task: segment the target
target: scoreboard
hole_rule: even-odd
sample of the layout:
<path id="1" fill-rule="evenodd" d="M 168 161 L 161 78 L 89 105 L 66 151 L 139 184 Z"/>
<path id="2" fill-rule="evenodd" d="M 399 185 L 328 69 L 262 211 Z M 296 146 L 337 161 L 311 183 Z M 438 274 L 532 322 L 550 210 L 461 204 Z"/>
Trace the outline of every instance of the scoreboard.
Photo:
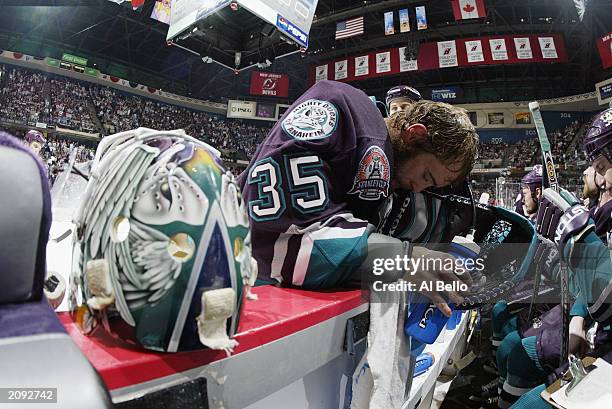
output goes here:
<path id="1" fill-rule="evenodd" d="M 285 37 L 303 47 L 308 47 L 308 38 L 318 0 L 172 0 L 170 25 L 167 36 L 167 40 L 172 40 L 203 19 L 233 3 L 247 10 L 278 29 Z"/>

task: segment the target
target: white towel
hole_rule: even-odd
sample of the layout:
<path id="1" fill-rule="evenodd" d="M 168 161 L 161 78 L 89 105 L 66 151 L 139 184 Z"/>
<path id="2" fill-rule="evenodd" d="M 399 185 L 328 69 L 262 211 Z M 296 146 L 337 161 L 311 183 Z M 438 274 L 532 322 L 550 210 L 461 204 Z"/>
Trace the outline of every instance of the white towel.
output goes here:
<path id="1" fill-rule="evenodd" d="M 403 330 L 406 311 L 406 294 L 400 291 L 394 292 L 389 291 L 376 294 L 376 300 L 371 300 L 370 307 L 370 326 L 367 338 L 368 346 L 365 358 L 360 364 L 356 371 L 360 376 L 354 377 L 351 409 L 400 409 L 405 402 L 406 388 L 411 365 L 410 354 L 410 343 Z"/>

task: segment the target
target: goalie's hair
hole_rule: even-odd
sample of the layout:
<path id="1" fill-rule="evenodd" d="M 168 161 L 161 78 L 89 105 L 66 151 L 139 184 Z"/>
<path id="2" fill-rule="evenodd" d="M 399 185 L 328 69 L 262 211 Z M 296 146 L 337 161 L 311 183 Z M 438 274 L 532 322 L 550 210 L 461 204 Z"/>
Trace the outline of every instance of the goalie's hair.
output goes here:
<path id="1" fill-rule="evenodd" d="M 465 177 L 471 171 L 478 156 L 479 139 L 475 129 L 469 118 L 467 111 L 463 108 L 455 107 L 445 103 L 422 100 L 414 104 L 408 112 L 403 111 L 396 113 L 388 119 L 388 125 L 398 131 L 396 137 L 401 137 L 401 131 L 413 124 L 419 123 L 425 125 L 428 131 L 428 138 L 416 140 L 411 146 L 399 145 L 405 148 L 404 152 L 396 152 L 402 156 L 415 148 L 433 154 L 445 164 L 451 171 L 460 173 L 458 179 Z"/>

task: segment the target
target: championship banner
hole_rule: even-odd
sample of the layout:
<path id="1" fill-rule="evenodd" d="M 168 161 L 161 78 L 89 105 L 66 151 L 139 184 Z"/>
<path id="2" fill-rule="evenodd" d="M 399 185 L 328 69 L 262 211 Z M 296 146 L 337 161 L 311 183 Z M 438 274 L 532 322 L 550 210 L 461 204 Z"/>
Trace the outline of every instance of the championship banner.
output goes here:
<path id="1" fill-rule="evenodd" d="M 469 63 L 478 62 L 484 62 L 484 55 L 481 40 L 473 40 L 471 41 L 466 41 L 465 46 L 467 54 L 467 59 Z"/>
<path id="2" fill-rule="evenodd" d="M 490 39 L 489 42 L 492 55 L 492 61 L 504 61 L 508 60 L 508 55 L 506 43 L 506 40 L 502 38 L 503 39 Z"/>
<path id="3" fill-rule="evenodd" d="M 346 79 L 348 76 L 348 61 L 346 60 L 343 60 L 335 62 L 335 72 L 334 79 L 337 80 Z"/>
<path id="4" fill-rule="evenodd" d="M 348 76 L 340 81 L 349 82 L 379 77 L 385 75 L 398 75 L 408 71 L 421 71 L 436 70 L 442 67 L 464 67 L 476 65 L 520 64 L 531 63 L 563 63 L 568 61 L 567 53 L 563 35 L 556 33 L 549 34 L 530 34 L 474 37 L 441 42 L 427 42 L 412 46 L 388 48 L 369 53 L 366 64 L 365 54 L 361 53 L 338 58 L 327 62 L 333 67 L 335 62 L 348 59 Z M 311 65 L 309 71 L 309 85 L 324 79 L 333 79 L 333 74 L 327 74 L 328 67 L 324 66 Z M 553 40 L 548 48 L 543 48 L 550 58 L 544 58 L 539 41 L 542 36 L 549 43 L 547 37 Z M 361 70 L 359 66 L 360 61 L 369 66 L 366 72 L 364 65 Z M 514 47 L 516 38 L 520 59 Z M 512 122 L 513 118 L 509 116 L 506 122 Z M 557 57 L 553 58 L 553 46 Z M 388 51 L 390 57 L 384 57 Z"/>
<path id="5" fill-rule="evenodd" d="M 316 67 L 316 76 L 315 81 L 317 82 L 325 80 L 329 79 L 328 78 L 328 67 L 326 63 L 325 65 L 319 66 Z"/>
<path id="6" fill-rule="evenodd" d="M 255 71 L 251 73 L 250 95 L 257 95 L 277 97 L 288 98 L 289 82 L 289 77 L 285 74 L 281 74 L 265 72 L 260 72 Z"/>
<path id="7" fill-rule="evenodd" d="M 418 63 L 416 59 L 412 60 L 408 59 L 407 56 L 406 51 L 406 47 L 401 47 L 397 50 L 399 51 L 400 71 L 401 72 L 413 71 L 417 71 L 418 69 Z"/>
<path id="8" fill-rule="evenodd" d="M 428 28 L 427 24 L 426 11 L 425 6 L 418 6 L 415 8 L 417 25 L 417 30 L 421 30 L 426 29 Z"/>
<path id="9" fill-rule="evenodd" d="M 530 41 L 528 37 L 521 37 L 519 38 L 514 38 L 514 41 L 516 50 L 517 58 L 521 60 L 528 59 L 532 59 L 533 55 Z"/>
<path id="10" fill-rule="evenodd" d="M 454 67 L 458 66 L 456 44 L 454 39 L 450 41 L 443 41 L 437 43 L 438 47 L 438 52 L 439 68 Z"/>
<path id="11" fill-rule="evenodd" d="M 355 57 L 355 76 L 361 76 L 368 75 L 369 73 L 369 57 L 370 56 L 366 55 L 365 56 L 361 56 Z"/>
<path id="12" fill-rule="evenodd" d="M 384 15 L 385 35 L 391 35 L 395 34 L 394 25 L 394 16 L 392 11 L 390 12 L 385 12 Z"/>
<path id="13" fill-rule="evenodd" d="M 543 58 L 548 59 L 554 59 L 558 58 L 558 56 L 555 45 L 553 37 L 538 37 L 539 42 L 541 51 Z"/>
<path id="14" fill-rule="evenodd" d="M 400 32 L 400 33 L 409 32 L 410 30 L 409 14 L 408 9 L 400 9 L 399 12 Z"/>
<path id="15" fill-rule="evenodd" d="M 376 56 L 376 72 L 378 73 L 382 73 L 391 71 L 391 59 L 390 52 L 384 52 L 382 53 L 377 53 Z"/>
<path id="16" fill-rule="evenodd" d="M 597 45 L 602 64 L 605 69 L 612 67 L 612 32 L 611 32 L 597 40 Z"/>

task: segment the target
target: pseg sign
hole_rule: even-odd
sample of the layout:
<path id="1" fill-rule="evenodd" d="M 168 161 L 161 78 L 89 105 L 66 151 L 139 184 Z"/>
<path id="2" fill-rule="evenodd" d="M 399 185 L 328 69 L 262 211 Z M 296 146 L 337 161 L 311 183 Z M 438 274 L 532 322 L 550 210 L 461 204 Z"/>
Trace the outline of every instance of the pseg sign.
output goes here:
<path id="1" fill-rule="evenodd" d="M 231 100 L 228 103 L 227 118 L 256 118 L 256 102 Z"/>

